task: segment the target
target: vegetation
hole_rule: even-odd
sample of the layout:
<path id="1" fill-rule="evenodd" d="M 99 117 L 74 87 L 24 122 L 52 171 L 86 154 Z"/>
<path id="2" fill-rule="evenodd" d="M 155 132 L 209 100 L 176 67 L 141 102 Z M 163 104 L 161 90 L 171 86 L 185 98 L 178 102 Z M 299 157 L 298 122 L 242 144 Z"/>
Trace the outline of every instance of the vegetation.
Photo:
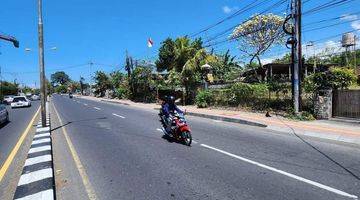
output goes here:
<path id="1" fill-rule="evenodd" d="M 239 50 L 243 52 L 247 55 L 251 57 L 250 62 L 251 64 L 255 58 L 258 62 L 261 68 L 262 65 L 260 57 L 262 55 L 274 45 L 280 44 L 284 44 L 285 34 L 282 29 L 284 18 L 280 16 L 272 14 L 260 15 L 256 15 L 252 16 L 249 20 L 235 28 L 233 32 L 229 37 L 238 41 L 239 45 Z"/>
<path id="2" fill-rule="evenodd" d="M 3 100 L 4 96 L 9 95 L 15 95 L 17 94 L 19 89 L 18 84 L 5 81 L 1 81 L 3 82 L 0 82 L 0 103 Z"/>

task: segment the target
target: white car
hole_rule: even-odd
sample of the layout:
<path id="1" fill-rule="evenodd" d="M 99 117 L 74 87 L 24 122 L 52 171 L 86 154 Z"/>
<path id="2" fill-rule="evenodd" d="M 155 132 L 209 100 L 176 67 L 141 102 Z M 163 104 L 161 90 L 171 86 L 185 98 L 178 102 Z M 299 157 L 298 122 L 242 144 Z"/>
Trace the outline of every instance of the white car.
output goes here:
<path id="1" fill-rule="evenodd" d="M 9 105 L 13 100 L 13 97 L 15 96 L 9 95 L 8 96 L 4 96 L 4 102 Z"/>
<path id="2" fill-rule="evenodd" d="M 25 96 L 16 96 L 13 98 L 13 102 L 11 104 L 11 108 L 27 107 L 30 107 L 31 105 L 30 99 L 29 101 Z"/>
<path id="3" fill-rule="evenodd" d="M 31 96 L 31 100 L 34 101 L 40 100 L 40 96 L 39 95 L 35 95 L 35 94 Z"/>
<path id="4" fill-rule="evenodd" d="M 5 105 L 0 104 L 0 125 L 4 123 L 7 123 L 9 120 L 9 114 L 5 106 Z"/>

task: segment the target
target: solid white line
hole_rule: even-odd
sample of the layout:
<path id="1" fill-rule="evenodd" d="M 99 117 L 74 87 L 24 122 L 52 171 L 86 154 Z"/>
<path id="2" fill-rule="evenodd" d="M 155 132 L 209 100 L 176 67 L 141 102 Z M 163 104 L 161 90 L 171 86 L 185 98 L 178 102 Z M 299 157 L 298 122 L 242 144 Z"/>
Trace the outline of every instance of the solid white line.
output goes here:
<path id="1" fill-rule="evenodd" d="M 28 166 L 33 165 L 38 163 L 47 162 L 52 160 L 52 157 L 49 153 L 48 155 L 38 156 L 39 157 L 30 158 L 25 161 L 25 165 L 23 166 Z"/>
<path id="2" fill-rule="evenodd" d="M 27 174 L 23 174 L 20 178 L 18 185 L 19 186 L 27 184 L 44 179 L 53 177 L 53 175 L 52 168 L 46 168 L 48 169 L 44 169 L 32 172 Z"/>
<path id="3" fill-rule="evenodd" d="M 51 189 L 43 191 L 30 195 L 20 198 L 16 199 L 17 200 L 32 200 L 36 199 L 41 200 L 53 200 L 54 198 L 54 194 L 53 189 Z"/>
<path id="4" fill-rule="evenodd" d="M 32 145 L 44 143 L 50 142 L 50 138 L 43 138 L 45 139 L 36 140 L 35 139 L 32 143 Z"/>
<path id="5" fill-rule="evenodd" d="M 48 132 L 49 133 L 44 133 L 35 135 L 34 138 L 35 139 L 36 138 L 43 137 L 47 136 L 50 137 L 50 133 Z"/>
<path id="6" fill-rule="evenodd" d="M 35 148 L 31 148 L 28 153 L 31 154 L 31 153 L 35 153 L 43 151 L 51 150 L 51 146 L 50 145 L 46 145 L 46 146 L 37 147 Z"/>
<path id="7" fill-rule="evenodd" d="M 117 117 L 119 117 L 123 119 L 126 117 L 113 113 L 111 114 Z"/>
<path id="8" fill-rule="evenodd" d="M 94 107 L 94 109 L 98 110 L 102 110 L 100 108 L 96 107 Z"/>
<path id="9" fill-rule="evenodd" d="M 337 194 L 340 195 L 355 199 L 359 198 L 358 197 L 334 188 L 327 186 L 317 182 L 313 181 L 307 179 L 275 168 L 270 166 L 265 165 L 255 161 L 239 156 L 207 145 L 205 144 L 201 144 L 201 146 L 224 154 L 229 156 L 243 161 L 271 171 L 278 173 L 305 183 L 307 183 L 314 186 Z"/>

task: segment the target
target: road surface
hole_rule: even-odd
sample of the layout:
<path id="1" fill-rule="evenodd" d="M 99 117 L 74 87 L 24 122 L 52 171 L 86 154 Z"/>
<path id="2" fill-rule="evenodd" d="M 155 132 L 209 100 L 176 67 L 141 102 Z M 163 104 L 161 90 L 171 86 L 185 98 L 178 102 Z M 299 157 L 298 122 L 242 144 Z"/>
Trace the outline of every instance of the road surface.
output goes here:
<path id="1" fill-rule="evenodd" d="M 194 142 L 191 147 L 169 141 L 162 135 L 156 110 L 144 110 L 128 106 L 88 100 L 80 98 L 70 99 L 66 96 L 54 95 L 52 99 L 52 123 L 58 124 L 51 128 L 61 134 L 65 130 L 71 143 L 70 148 L 65 140 L 58 139 L 54 140 L 56 149 L 55 156 L 60 163 L 54 165 L 58 172 L 68 179 L 62 184 L 58 183 L 57 194 L 60 199 L 66 199 L 69 194 L 80 199 L 92 198 L 103 199 L 244 199 L 314 199 L 318 200 L 343 199 L 353 199 L 360 194 L 360 147 L 310 138 L 300 138 L 292 133 L 286 134 L 256 127 L 222 122 L 188 116 L 187 118 L 192 130 Z M 74 154 L 78 159 L 78 163 L 71 158 Z M 57 120 L 56 112 L 60 115 L 61 122 Z M 77 172 L 80 163 L 83 169 Z"/>

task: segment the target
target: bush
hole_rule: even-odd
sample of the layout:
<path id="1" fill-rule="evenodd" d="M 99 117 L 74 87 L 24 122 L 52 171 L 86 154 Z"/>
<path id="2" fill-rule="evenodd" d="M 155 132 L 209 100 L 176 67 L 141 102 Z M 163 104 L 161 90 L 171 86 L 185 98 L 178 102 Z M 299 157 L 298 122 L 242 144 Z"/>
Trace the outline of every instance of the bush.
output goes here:
<path id="1" fill-rule="evenodd" d="M 299 114 L 301 115 L 290 114 L 286 115 L 285 117 L 295 120 L 306 121 L 310 121 L 315 120 L 314 116 L 311 113 L 304 111 Z"/>
<path id="2" fill-rule="evenodd" d="M 328 89 L 345 89 L 354 84 L 356 80 L 356 76 L 354 70 L 346 68 L 341 68 L 337 67 L 339 68 L 333 68 L 329 71 L 325 72 L 318 72 L 307 77 L 304 82 L 304 88 L 306 92 L 314 92 L 319 90 Z"/>
<path id="3" fill-rule="evenodd" d="M 212 104 L 213 100 L 213 96 L 211 92 L 207 90 L 202 90 L 204 91 L 200 91 L 196 96 L 196 98 L 195 102 L 198 108 L 204 108 L 208 107 Z"/>
<path id="4" fill-rule="evenodd" d="M 239 105 L 243 105 L 247 106 L 252 105 L 260 100 L 264 99 L 268 93 L 268 90 L 267 85 L 263 84 L 253 84 L 239 83 L 235 83 L 230 89 L 229 94 L 230 98 L 229 99 L 229 103 L 232 105 L 238 106 Z"/>
<path id="5" fill-rule="evenodd" d="M 130 94 L 130 93 L 129 89 L 123 86 L 121 86 L 115 89 L 115 97 L 121 99 L 125 99 L 129 98 Z"/>

